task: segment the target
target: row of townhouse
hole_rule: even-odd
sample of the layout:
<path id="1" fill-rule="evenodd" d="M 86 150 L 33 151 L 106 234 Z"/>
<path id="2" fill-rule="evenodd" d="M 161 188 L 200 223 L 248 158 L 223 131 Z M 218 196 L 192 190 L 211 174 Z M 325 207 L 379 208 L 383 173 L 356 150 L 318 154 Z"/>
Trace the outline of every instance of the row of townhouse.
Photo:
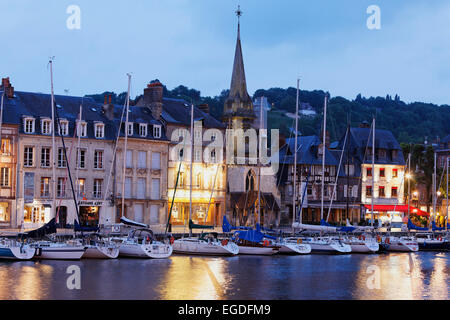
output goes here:
<path id="1" fill-rule="evenodd" d="M 363 123 L 357 128 L 349 128 L 347 143 L 344 135 L 341 140 L 330 145 L 326 140 L 324 149 L 321 139 L 316 136 L 298 136 L 297 162 L 296 219 L 300 220 L 300 210 L 303 223 L 318 223 L 322 219 L 326 219 L 330 222 L 341 222 L 347 219 L 354 224 L 371 218 L 372 202 L 374 206 L 374 218 L 383 221 L 391 220 L 394 215 L 398 215 L 405 211 L 403 191 L 405 183 L 405 160 L 400 146 L 390 131 L 384 130 L 375 130 L 375 151 L 374 172 L 372 172 L 372 146 L 371 129 L 367 123 Z M 295 139 L 287 139 L 280 151 L 281 168 L 278 174 L 278 183 L 282 192 L 282 210 L 286 225 L 292 221 L 292 214 L 294 191 L 294 151 Z M 322 150 L 325 150 L 324 190 L 323 195 L 324 203 L 322 212 Z M 372 178 L 374 187 L 372 191 Z"/>
<path id="2" fill-rule="evenodd" d="M 128 127 L 125 128 L 124 106 L 112 104 L 106 97 L 103 105 L 87 97 L 55 96 L 55 109 L 58 121 L 52 126 L 51 115 L 51 96 L 47 94 L 15 91 L 8 78 L 4 78 L 0 90 L 5 91 L 1 130 L 0 174 L 0 228 L 34 228 L 42 225 L 57 215 L 60 226 L 72 226 L 78 214 L 81 225 L 87 226 L 117 223 L 122 215 L 140 222 L 153 225 L 162 225 L 166 223 L 169 209 L 168 202 L 172 200 L 175 181 L 179 167 L 182 167 L 171 222 L 177 225 L 186 222 L 189 209 L 189 157 L 170 156 L 171 152 L 179 155 L 178 144 L 170 141 L 171 134 L 178 129 L 189 133 L 190 107 L 184 100 L 168 99 L 162 97 L 163 87 L 159 82 L 149 84 L 140 100 L 129 108 Z M 206 161 L 197 155 L 194 160 L 193 171 L 193 221 L 199 223 L 219 223 L 225 211 L 225 195 L 226 171 L 223 160 Z M 224 126 L 207 113 L 207 107 L 195 107 L 196 123 L 203 124 L 203 131 L 212 127 L 224 131 Z M 52 149 L 52 128 L 57 127 L 55 133 L 55 150 Z M 212 175 L 216 186 L 211 194 Z M 125 152 L 125 133 L 127 133 L 127 146 Z M 124 211 L 122 214 L 122 199 L 124 199 Z M 214 150 L 211 157 L 215 158 Z"/>

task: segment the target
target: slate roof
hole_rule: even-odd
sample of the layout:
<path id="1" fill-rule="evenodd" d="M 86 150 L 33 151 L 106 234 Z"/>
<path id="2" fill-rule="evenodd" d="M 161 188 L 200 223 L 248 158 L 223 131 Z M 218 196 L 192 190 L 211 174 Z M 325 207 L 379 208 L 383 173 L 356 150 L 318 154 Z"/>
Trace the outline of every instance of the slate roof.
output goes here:
<path id="1" fill-rule="evenodd" d="M 321 143 L 320 139 L 316 136 L 301 136 L 297 138 L 297 164 L 314 165 L 322 165 L 322 156 L 318 154 L 317 150 Z M 279 157 L 280 163 L 289 164 L 293 164 L 294 160 L 295 138 L 287 138 L 286 141 L 286 145 L 281 148 Z M 339 163 L 338 159 L 335 158 L 328 148 L 325 148 L 325 165 L 338 165 Z"/>
<path id="2" fill-rule="evenodd" d="M 405 161 L 402 150 L 400 145 L 393 135 L 389 130 L 377 129 L 375 131 L 375 164 L 405 165 Z M 350 135 L 348 143 L 348 147 L 350 148 L 350 158 L 349 162 L 356 165 L 357 168 L 363 163 L 371 163 L 372 159 L 366 151 L 366 149 L 372 149 L 372 143 L 371 128 L 350 128 Z M 386 158 L 378 158 L 378 149 L 382 149 L 386 150 Z M 344 144 L 345 134 L 341 139 L 337 148 L 336 149 L 342 150 Z M 345 164 L 347 160 L 347 152 L 344 152 L 343 160 Z M 392 154 L 393 149 L 396 151 L 396 155 L 393 159 Z M 359 173 L 355 171 L 355 175 Z"/>
<path id="3" fill-rule="evenodd" d="M 82 138 L 96 139 L 94 133 L 94 122 L 101 122 L 105 124 L 105 136 L 102 140 L 115 140 L 117 136 L 117 130 L 119 126 L 123 106 L 114 105 L 114 120 L 112 121 L 107 118 L 103 110 L 103 105 L 96 102 L 91 98 L 87 97 L 79 97 L 59 95 L 55 95 L 56 112 L 58 113 L 60 120 L 66 119 L 69 123 L 69 131 L 67 137 L 73 137 L 76 125 L 76 121 L 79 117 L 80 106 L 82 103 L 82 120 L 87 122 L 87 136 Z M 14 99 L 5 99 L 4 103 L 3 120 L 4 123 L 19 125 L 19 133 L 24 133 L 23 122 L 23 116 L 29 116 L 35 118 L 35 133 L 29 135 L 42 135 L 41 130 L 41 119 L 51 119 L 51 95 L 49 94 L 16 91 Z M 138 122 L 142 121 L 151 124 L 162 123 L 153 119 L 151 114 L 147 114 L 143 108 L 135 107 L 130 107 L 131 111 L 129 117 L 129 121 Z M 152 135 L 153 131 L 149 127 L 147 139 L 154 139 Z M 163 126 L 162 128 L 162 136 L 159 140 L 166 140 L 165 134 Z M 136 138 L 143 138 L 138 135 L 138 127 L 135 128 Z M 57 137 L 59 131 L 55 131 Z"/>
<path id="4" fill-rule="evenodd" d="M 189 126 L 190 128 L 191 114 L 191 104 L 184 100 L 180 99 L 167 98 L 163 98 L 163 105 L 162 118 L 168 123 Z M 203 120 L 203 126 L 207 128 L 213 128 L 224 129 L 225 125 L 219 121 L 209 114 L 204 112 L 200 109 L 194 105 L 194 121 Z"/>

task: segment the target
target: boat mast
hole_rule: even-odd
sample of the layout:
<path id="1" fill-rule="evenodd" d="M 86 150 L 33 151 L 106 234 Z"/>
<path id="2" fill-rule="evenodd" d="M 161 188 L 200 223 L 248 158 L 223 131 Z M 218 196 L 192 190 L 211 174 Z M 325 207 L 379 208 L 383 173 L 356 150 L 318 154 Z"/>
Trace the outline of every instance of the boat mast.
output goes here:
<path id="1" fill-rule="evenodd" d="M 321 220 L 323 220 L 324 202 L 324 179 L 325 173 L 325 151 L 326 131 L 326 124 L 327 118 L 326 120 L 327 110 L 327 95 L 325 95 L 324 104 L 324 115 L 323 130 L 322 151 L 322 169 L 321 198 Z"/>
<path id="2" fill-rule="evenodd" d="M 347 188 L 346 207 L 346 219 L 349 219 L 350 222 L 349 215 L 350 217 L 349 208 L 349 202 L 350 194 L 349 183 L 350 171 L 349 160 L 350 154 L 349 152 L 350 148 L 349 143 L 350 141 L 347 141 L 347 158 L 346 165 L 347 169 L 346 172 L 347 178 L 346 180 L 347 184 Z M 349 140 L 350 138 L 350 120 L 347 127 L 347 139 Z"/>
<path id="3" fill-rule="evenodd" d="M 374 221 L 374 189 L 375 169 L 375 118 L 373 118 L 372 129 L 372 178 L 371 197 L 371 227 L 373 227 Z"/>
<path id="4" fill-rule="evenodd" d="M 411 177 L 410 171 L 411 173 L 411 155 L 412 147 L 410 144 L 410 151 L 408 157 L 408 195 L 407 193 L 408 199 L 408 222 L 410 218 L 410 199 L 411 195 L 410 191 Z"/>
<path id="5" fill-rule="evenodd" d="M 125 179 L 126 169 L 126 162 L 127 150 L 128 128 L 129 108 L 130 98 L 131 76 L 131 74 L 127 74 L 128 78 L 128 85 L 126 105 L 126 112 L 125 129 L 124 127 L 125 133 L 124 147 L 123 154 L 123 159 L 122 186 L 122 196 L 121 211 L 122 217 L 125 217 L 124 211 L 125 209 L 125 202 L 124 204 L 125 198 L 125 185 L 126 177 Z"/>
<path id="6" fill-rule="evenodd" d="M 81 152 L 80 148 L 81 134 L 81 129 L 82 109 L 82 102 L 80 105 L 79 114 L 79 118 L 78 123 L 76 127 L 78 137 L 77 138 L 77 155 L 76 168 L 75 166 L 76 172 L 76 177 L 77 193 L 76 195 L 78 198 L 80 190 L 79 173 L 79 168 L 81 161 Z"/>
<path id="7" fill-rule="evenodd" d="M 449 221 L 448 222 L 449 210 L 449 192 L 448 188 L 449 182 L 449 162 L 450 159 L 447 155 L 446 160 L 447 167 L 446 178 L 447 183 L 446 188 L 446 219 L 444 219 L 445 226 L 445 230 L 448 231 L 448 227 Z"/>
<path id="8" fill-rule="evenodd" d="M 297 187 L 296 183 L 297 177 L 297 151 L 298 145 L 297 147 L 298 142 L 297 140 L 298 132 L 297 134 L 298 123 L 299 101 L 299 84 L 300 80 L 301 79 L 297 78 L 297 88 L 296 103 L 295 124 L 294 131 L 295 135 L 294 146 L 294 153 L 293 186 L 293 202 L 292 206 L 293 210 L 292 217 L 292 223 L 294 223 L 296 218 L 296 191 Z M 300 224 L 302 221 L 301 212 L 300 214 Z"/>
<path id="9" fill-rule="evenodd" d="M 188 223 L 190 223 L 192 216 L 192 183 L 193 165 L 193 161 L 194 143 L 194 139 L 193 134 L 194 134 L 193 130 L 194 118 L 194 106 L 192 102 L 191 107 L 191 114 L 190 133 L 191 137 L 190 167 L 190 194 L 189 215 L 189 219 Z M 192 236 L 192 230 L 193 229 L 189 228 L 189 234 L 191 238 Z"/>
<path id="10" fill-rule="evenodd" d="M 431 222 L 430 223 L 432 229 L 432 224 L 435 220 L 436 212 L 436 198 L 437 180 L 436 166 L 437 158 L 437 154 L 438 153 L 434 152 L 434 164 L 433 183 L 433 213 L 430 218 Z"/>
<path id="11" fill-rule="evenodd" d="M 260 118 L 259 139 L 259 143 L 258 150 L 259 148 L 258 167 L 258 217 L 258 222 L 260 226 L 261 224 L 261 210 L 260 203 L 261 199 L 260 195 L 261 191 L 260 189 L 261 183 L 261 162 L 260 160 L 262 152 L 262 138 L 261 134 L 263 126 L 263 120 L 262 122 L 263 112 L 263 98 L 261 95 L 260 102 Z"/>
<path id="12" fill-rule="evenodd" d="M 52 216 L 56 218 L 56 197 L 55 199 L 56 193 L 56 167 L 55 169 L 56 164 L 55 135 L 55 131 L 56 127 L 55 126 L 54 103 L 54 99 L 53 76 L 53 70 L 52 66 L 54 57 L 51 57 L 49 61 L 50 68 L 51 86 L 51 116 L 52 124 L 51 128 L 52 136 L 52 163 L 53 161 L 52 170 L 52 211 L 53 211 L 51 215 Z"/>

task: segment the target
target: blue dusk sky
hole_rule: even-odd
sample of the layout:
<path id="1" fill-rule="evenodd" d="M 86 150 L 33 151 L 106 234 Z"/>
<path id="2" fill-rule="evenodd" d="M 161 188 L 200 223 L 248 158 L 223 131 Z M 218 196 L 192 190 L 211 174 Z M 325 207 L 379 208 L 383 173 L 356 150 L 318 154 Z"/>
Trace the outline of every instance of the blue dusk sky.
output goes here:
<path id="1" fill-rule="evenodd" d="M 450 2 L 443 0 L 426 1 L 422 0 L 316 0 L 131 0 L 127 1 L 43 0 L 1 0 L 0 19 L 1 40 L 0 77 L 9 76 L 16 89 L 22 91 L 49 92 L 48 57 L 55 56 L 54 70 L 55 92 L 62 95 L 67 88 L 70 95 L 80 95 L 110 91 L 121 92 L 126 91 L 128 71 L 133 73 L 132 97 L 139 95 L 150 80 L 158 78 L 170 89 L 181 84 L 200 90 L 203 95 L 218 95 L 221 90 L 229 87 L 236 39 L 237 23 L 235 12 L 239 3 L 243 12 L 241 20 L 241 36 L 249 94 L 260 88 L 296 86 L 296 78 L 300 76 L 302 89 L 321 89 L 329 91 L 332 96 L 342 96 L 353 99 L 359 92 L 365 96 L 381 96 L 398 94 L 406 102 L 419 101 L 450 105 Z M 369 5 L 378 5 L 381 10 L 381 30 L 369 30 L 365 23 L 369 16 L 366 12 Z M 65 23 L 70 15 L 66 11 L 69 5 L 77 5 L 81 10 L 81 29 L 69 30 Z"/>

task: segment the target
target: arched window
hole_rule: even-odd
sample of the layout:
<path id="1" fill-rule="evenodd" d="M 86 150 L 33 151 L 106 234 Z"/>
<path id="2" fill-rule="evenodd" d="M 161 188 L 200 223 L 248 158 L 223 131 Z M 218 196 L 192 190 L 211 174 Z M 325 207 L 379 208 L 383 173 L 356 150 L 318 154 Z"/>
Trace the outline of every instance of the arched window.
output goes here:
<path id="1" fill-rule="evenodd" d="M 252 170 L 249 170 L 246 177 L 246 191 L 254 191 L 255 189 L 255 176 Z"/>

